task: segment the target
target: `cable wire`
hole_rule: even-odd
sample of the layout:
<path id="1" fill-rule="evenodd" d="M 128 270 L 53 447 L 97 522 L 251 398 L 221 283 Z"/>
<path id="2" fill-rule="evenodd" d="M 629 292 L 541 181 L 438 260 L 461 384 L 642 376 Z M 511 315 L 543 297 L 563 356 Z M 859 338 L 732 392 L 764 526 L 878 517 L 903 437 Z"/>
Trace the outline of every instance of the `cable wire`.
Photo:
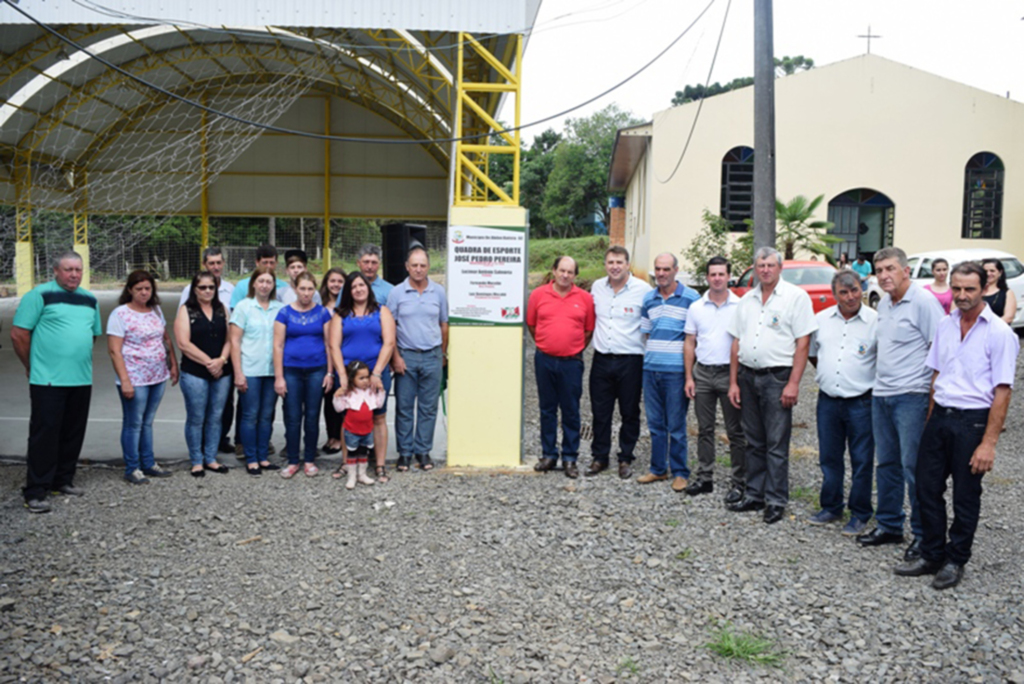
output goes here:
<path id="1" fill-rule="evenodd" d="M 688 149 L 696 128 L 706 96 L 700 99 L 698 105 L 686 142 L 673 170 L 667 179 L 661 180 L 655 170 L 655 179 L 661 184 L 666 184 L 671 181 L 679 169 Z M 718 56 L 732 0 L 728 0 L 722 22 L 722 24 L 704 88 L 706 94 Z"/>
<path id="2" fill-rule="evenodd" d="M 718 0 L 710 0 L 693 21 L 674 39 L 649 61 L 624 79 L 599 94 L 560 112 L 520 126 L 457 138 L 399 140 L 375 138 L 358 138 L 330 135 L 286 128 L 253 121 L 229 113 L 223 112 L 165 89 L 138 76 L 92 52 L 17 6 L 14 0 L 0 0 L 30 21 L 69 46 L 142 86 L 197 109 L 239 123 L 271 132 L 321 140 L 359 144 L 406 145 L 448 144 L 456 142 L 471 141 L 503 133 L 510 133 L 542 124 L 563 117 L 600 99 L 620 88 L 641 74 L 659 60 L 691 30 Z"/>

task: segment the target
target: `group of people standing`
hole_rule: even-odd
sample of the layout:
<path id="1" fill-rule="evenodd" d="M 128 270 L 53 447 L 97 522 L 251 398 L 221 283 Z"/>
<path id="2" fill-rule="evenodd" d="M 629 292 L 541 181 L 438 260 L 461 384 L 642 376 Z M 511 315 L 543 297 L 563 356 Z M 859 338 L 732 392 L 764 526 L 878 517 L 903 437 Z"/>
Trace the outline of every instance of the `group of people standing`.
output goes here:
<path id="1" fill-rule="evenodd" d="M 143 269 L 131 272 L 107 324 L 108 347 L 123 412 L 121 443 L 126 482 L 137 485 L 172 475 L 156 461 L 152 424 L 168 383 L 180 385 L 186 408 L 185 436 L 193 478 L 230 472 L 218 453 L 240 453 L 251 476 L 277 470 L 286 479 L 300 473 L 318 475 L 317 454 L 347 452 L 334 477 L 347 476 L 346 488 L 386 481 L 387 397 L 396 376 L 398 471 L 408 471 L 414 459 L 421 470 L 432 470 L 431 450 L 447 344 L 447 305 L 443 288 L 428 278 L 429 256 L 423 247 L 411 248 L 405 265 L 410 276 L 395 287 L 379 276 L 381 249 L 367 244 L 358 253 L 359 270 L 347 275 L 340 269 L 329 269 L 319 289 L 302 250 L 286 252 L 287 282 L 275 277 L 279 254 L 271 244 L 257 248 L 255 270 L 235 286 L 222 278 L 225 260 L 220 248 L 207 248 L 202 254 L 203 268 L 182 292 L 172 328 L 181 356 L 179 361 L 161 308 L 155 278 Z M 54 280 L 35 288 L 23 298 L 15 315 L 11 339 L 29 377 L 31 409 L 25 502 L 31 512 L 49 511 L 48 494 L 83 495 L 73 482 L 86 427 L 92 387 L 92 345 L 102 332 L 97 297 L 81 287 L 82 259 L 68 251 L 54 261 Z M 278 398 L 282 398 L 287 462 L 283 468 L 270 462 L 270 441 Z M 322 408 L 327 428 L 327 443 L 318 447 Z M 231 444 L 230 429 L 234 420 L 239 451 Z M 367 474 L 372 456 L 376 480 Z"/>
<path id="2" fill-rule="evenodd" d="M 729 444 L 731 466 L 725 503 L 730 512 L 761 511 L 766 524 L 782 521 L 789 498 L 789 451 L 793 411 L 808 360 L 813 364 L 818 387 L 817 424 L 822 482 L 819 511 L 807 520 L 815 526 L 847 521 L 841 531 L 865 547 L 905 543 L 905 497 L 909 496 L 911 540 L 895 573 L 906 576 L 933 574 L 936 590 L 958 585 L 970 556 L 980 509 L 981 479 L 991 468 L 1013 385 L 1019 342 L 1009 325 L 1017 308 L 998 260 L 957 264 L 944 288 L 938 285 L 948 272 L 933 266 L 937 284 L 926 288 L 912 282 L 905 252 L 893 247 L 874 254 L 874 270 L 884 294 L 876 311 L 863 304 L 863 282 L 872 268 L 837 269 L 831 285 L 837 304 L 815 314 L 807 292 L 781 279 L 782 259 L 776 250 L 764 247 L 755 253 L 756 285 L 741 298 L 729 291 L 730 263 L 716 256 L 704 266 L 708 290 L 702 295 L 677 281 L 678 260 L 668 252 L 654 258 L 654 289 L 630 273 L 628 251 L 612 246 L 605 254 L 606 277 L 595 281 L 589 294 L 574 284 L 577 266 L 568 255 L 554 260 L 550 281 L 530 294 L 526 322 L 536 342 L 535 368 L 541 417 L 541 454 L 536 471 L 553 471 L 561 458 L 566 477 L 577 478 L 584 350 L 593 338 L 594 352 L 589 381 L 593 423 L 592 461 L 584 475 L 595 476 L 609 467 L 612 415 L 617 402 L 622 422 L 619 434 L 618 474 L 628 480 L 640 429 L 640 402 L 643 398 L 651 442 L 650 469 L 636 480 L 643 485 L 671 479 L 672 490 L 694 496 L 714 492 L 716 408 L 721 407 Z M 686 413 L 693 400 L 698 427 L 696 475 L 691 477 L 687 456 Z M 952 477 L 954 521 L 948 527 L 944 494 Z M 844 498 L 845 453 L 850 450 L 851 489 Z M 996 294 L 1007 310 L 996 312 L 991 298 Z M 872 477 L 877 481 L 877 504 L 872 505 Z M 563 438 L 558 446 L 559 412 Z"/>

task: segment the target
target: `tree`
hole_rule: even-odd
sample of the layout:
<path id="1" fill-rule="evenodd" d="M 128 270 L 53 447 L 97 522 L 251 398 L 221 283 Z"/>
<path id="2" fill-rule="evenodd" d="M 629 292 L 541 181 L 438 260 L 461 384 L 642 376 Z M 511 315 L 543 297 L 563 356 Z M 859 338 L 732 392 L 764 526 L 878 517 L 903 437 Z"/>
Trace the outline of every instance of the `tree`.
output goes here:
<path id="1" fill-rule="evenodd" d="M 738 275 L 749 266 L 752 260 L 752 251 L 746 248 L 742 237 L 737 241 L 731 240 L 732 224 L 724 218 L 711 212 L 705 208 L 702 213 L 702 227 L 687 247 L 682 250 L 682 264 L 690 275 L 697 288 L 706 288 L 705 267 L 709 259 L 715 256 L 724 256 L 729 258 L 733 275 Z"/>
<path id="2" fill-rule="evenodd" d="M 676 91 L 671 101 L 672 106 L 677 106 L 741 88 L 753 85 L 754 81 L 753 77 L 741 77 L 723 85 L 717 82 L 706 87 L 702 84 L 688 85 L 681 91 Z M 800 55 L 793 57 L 774 58 L 776 78 L 811 69 L 815 66 L 813 59 Z"/>
<path id="3" fill-rule="evenodd" d="M 776 198 L 776 215 L 777 221 L 776 244 L 785 260 L 792 260 L 799 250 L 821 255 L 834 264 L 833 250 L 831 245 L 842 242 L 842 238 L 836 237 L 825 232 L 835 224 L 828 221 L 811 221 L 814 213 L 824 199 L 824 195 L 820 195 L 810 202 L 801 194 L 786 203 Z M 749 233 L 752 246 L 752 235 L 753 221 L 749 219 L 745 221 L 751 228 Z"/>
<path id="4" fill-rule="evenodd" d="M 543 193 L 542 212 L 544 221 L 562 235 L 571 235 L 579 222 L 596 211 L 602 212 L 606 224 L 610 222 L 607 183 L 608 166 L 617 131 L 621 128 L 641 123 L 628 112 L 622 110 L 614 103 L 588 117 L 567 120 L 564 138 L 553 146 L 554 161 Z"/>

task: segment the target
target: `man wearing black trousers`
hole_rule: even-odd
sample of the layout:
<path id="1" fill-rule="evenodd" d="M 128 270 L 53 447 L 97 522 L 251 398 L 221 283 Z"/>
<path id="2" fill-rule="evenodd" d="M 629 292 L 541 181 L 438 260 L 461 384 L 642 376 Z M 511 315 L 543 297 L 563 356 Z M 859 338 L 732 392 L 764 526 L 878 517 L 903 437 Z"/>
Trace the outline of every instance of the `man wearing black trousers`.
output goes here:
<path id="1" fill-rule="evenodd" d="M 916 467 L 916 483 L 923 533 L 920 557 L 906 561 L 895 568 L 894 573 L 901 576 L 936 575 L 931 586 L 938 590 L 954 587 L 960 582 L 969 559 L 979 518 L 983 476 L 993 468 L 996 446 L 1005 420 L 1013 386 L 1019 343 L 1016 335 L 1006 323 L 994 314 L 982 297 L 986 275 L 978 264 L 964 261 L 953 269 L 950 280 L 956 309 L 939 323 L 926 363 L 934 371 L 928 417 L 920 444 Z M 952 478 L 953 523 L 949 526 L 947 542 L 946 481 Z"/>
<path id="2" fill-rule="evenodd" d="M 594 282 L 591 292 L 594 301 L 596 324 L 593 340 L 595 350 L 589 380 L 593 420 L 592 461 L 585 475 L 595 476 L 609 467 L 613 412 L 617 401 L 622 422 L 619 434 L 618 471 L 620 479 L 629 479 L 632 475 L 633 452 L 640 433 L 640 402 L 642 394 L 644 343 L 640 327 L 643 298 L 652 288 L 645 282 L 631 275 L 628 250 L 620 246 L 612 246 L 606 252 L 604 264 L 607 276 Z"/>
<path id="3" fill-rule="evenodd" d="M 36 287 L 22 298 L 14 317 L 11 337 L 15 352 L 25 367 L 29 379 L 31 408 L 27 458 L 27 482 L 23 491 L 26 508 L 33 513 L 44 513 L 52 510 L 47 498 L 50 493 L 82 497 L 83 491 L 72 484 L 85 434 L 91 397 L 93 342 L 102 332 L 98 302 L 92 293 L 80 287 L 83 274 L 83 263 L 79 254 L 68 251 L 54 261 L 54 280 Z"/>

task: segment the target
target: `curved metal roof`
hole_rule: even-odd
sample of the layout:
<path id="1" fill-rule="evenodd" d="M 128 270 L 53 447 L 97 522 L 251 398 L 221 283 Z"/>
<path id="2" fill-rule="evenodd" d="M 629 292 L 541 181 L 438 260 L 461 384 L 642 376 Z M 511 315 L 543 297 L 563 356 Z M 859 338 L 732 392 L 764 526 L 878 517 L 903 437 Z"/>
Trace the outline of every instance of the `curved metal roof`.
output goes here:
<path id="1" fill-rule="evenodd" d="M 305 79 L 308 94 L 343 100 L 357 107 L 361 116 L 348 118 L 344 130 L 331 126 L 332 135 L 422 140 L 388 152 L 388 157 L 428 154 L 440 176 L 449 174 L 451 144 L 432 142 L 452 137 L 455 97 L 453 90 L 460 22 L 474 30 L 527 32 L 541 0 L 512 3 L 513 12 L 501 3 L 455 2 L 270 2 L 184 3 L 176 9 L 155 2 L 135 0 L 130 7 L 135 16 L 179 13 L 198 23 L 219 18 L 241 21 L 250 28 L 235 29 L 169 24 L 111 23 L 117 19 L 87 10 L 82 2 L 23 2 L 20 6 L 41 21 L 60 17 L 65 22 L 51 27 L 70 40 L 140 78 L 196 102 L 223 93 L 250 94 L 277 78 Z M 13 169 L 18 155 L 31 155 L 34 189 L 48 172 L 56 179 L 70 172 L 108 172 L 119 160 L 108 153 L 133 136 L 159 134 L 166 145 L 177 137 L 186 145 L 199 115 L 174 130 L 151 131 L 146 122 L 175 100 L 166 94 L 149 88 L 113 70 L 51 34 L 2 5 L 0 28 L 0 201 L 13 202 Z M 513 32 L 475 36 L 508 67 L 514 61 L 516 41 Z M 273 173 L 273 159 L 250 154 L 232 171 Z M 474 80 L 487 80 L 494 67 L 467 52 L 466 70 Z M 375 20 L 381 28 L 342 28 L 321 25 L 347 17 L 360 25 Z M 497 112 L 502 94 L 492 92 L 479 103 L 490 114 Z M 319 134 L 326 132 L 299 117 L 291 127 Z M 261 25 L 264 20 L 310 20 L 299 26 Z M 309 175 L 322 171 L 323 158 L 309 160 Z M 245 207 L 222 206 L 218 213 L 244 213 Z M 387 206 L 358 214 L 394 215 Z M 61 182 L 56 180 L 50 190 L 62 192 Z M 181 212 L 181 206 L 161 208 L 167 212 Z M 440 198 L 443 216 L 449 198 Z M 346 215 L 342 205 L 336 215 Z"/>

